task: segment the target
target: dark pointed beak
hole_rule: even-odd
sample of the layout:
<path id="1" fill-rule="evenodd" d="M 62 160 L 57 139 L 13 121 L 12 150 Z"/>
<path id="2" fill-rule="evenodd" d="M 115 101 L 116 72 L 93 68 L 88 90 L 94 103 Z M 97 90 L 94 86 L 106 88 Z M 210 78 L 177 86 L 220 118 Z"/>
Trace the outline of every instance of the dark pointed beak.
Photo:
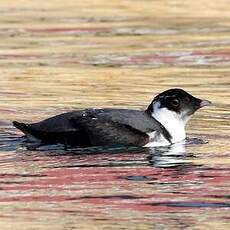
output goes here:
<path id="1" fill-rule="evenodd" d="M 200 103 L 199 107 L 201 108 L 205 106 L 211 105 L 213 103 L 207 100 L 201 100 Z"/>

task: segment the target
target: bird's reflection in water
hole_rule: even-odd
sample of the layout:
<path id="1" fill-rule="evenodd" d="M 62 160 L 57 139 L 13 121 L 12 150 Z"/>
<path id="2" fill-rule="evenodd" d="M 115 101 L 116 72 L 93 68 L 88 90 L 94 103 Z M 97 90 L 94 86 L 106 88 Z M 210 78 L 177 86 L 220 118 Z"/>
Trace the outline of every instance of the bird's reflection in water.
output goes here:
<path id="1" fill-rule="evenodd" d="M 191 153 L 186 153 L 187 142 L 182 142 L 169 146 L 151 148 L 133 147 L 134 146 L 126 147 L 98 147 L 83 149 L 74 149 L 64 152 L 73 156 L 77 156 L 81 157 L 76 160 L 77 161 L 71 160 L 71 166 L 66 166 L 68 167 L 129 167 L 134 166 L 138 167 L 143 166 L 148 167 L 163 168 L 184 167 L 191 166 L 193 164 L 191 159 L 195 156 Z"/>
<path id="2" fill-rule="evenodd" d="M 166 146 L 154 148 L 150 148 L 149 151 L 149 155 L 148 159 L 151 165 L 151 166 L 156 167 L 164 168 L 175 167 L 191 164 L 191 157 L 195 157 L 191 153 L 187 153 L 186 150 L 185 142 L 179 142 L 181 143 L 177 143 L 170 146 Z"/>

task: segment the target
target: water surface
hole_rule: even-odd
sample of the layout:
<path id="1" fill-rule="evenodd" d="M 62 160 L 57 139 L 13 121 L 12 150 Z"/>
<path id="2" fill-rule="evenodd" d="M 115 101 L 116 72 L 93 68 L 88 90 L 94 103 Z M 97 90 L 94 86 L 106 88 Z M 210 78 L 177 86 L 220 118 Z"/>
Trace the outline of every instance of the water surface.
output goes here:
<path id="1" fill-rule="evenodd" d="M 228 1 L 221 0 L 217 3 L 205 0 L 201 1 L 107 1 L 103 0 L 89 1 L 49 1 L 43 2 L 24 0 L 14 1 L 9 0 L 0 2 L 0 113 L 0 204 L 0 229 L 168 229 L 229 229 L 230 185 L 229 169 L 230 111 L 229 75 L 230 53 L 230 7 Z M 30 121 L 38 121 L 53 115 L 78 108 L 95 107 L 133 108 L 144 109 L 155 94 L 172 87 L 181 87 L 195 95 L 212 101 L 214 106 L 198 111 L 187 127 L 189 141 L 186 145 L 152 149 L 132 148 L 102 148 L 65 150 L 60 146 L 51 146 L 30 151 L 21 145 L 20 132 L 12 127 L 11 120 Z"/>

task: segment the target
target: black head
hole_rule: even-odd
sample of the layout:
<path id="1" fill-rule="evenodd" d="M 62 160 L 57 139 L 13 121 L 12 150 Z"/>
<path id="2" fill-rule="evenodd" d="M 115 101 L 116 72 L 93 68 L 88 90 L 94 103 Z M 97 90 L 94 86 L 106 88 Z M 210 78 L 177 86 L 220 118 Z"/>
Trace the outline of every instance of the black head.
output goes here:
<path id="1" fill-rule="evenodd" d="M 180 114 L 186 117 L 192 115 L 195 111 L 204 106 L 209 105 L 212 103 L 206 100 L 202 100 L 193 96 L 182 89 L 174 88 L 175 89 L 170 89 L 163 92 L 156 96 L 152 102 L 149 106 L 147 110 L 147 112 L 153 112 L 154 108 L 153 104 L 156 104 L 158 101 L 158 108 L 165 108 L 178 114 Z"/>

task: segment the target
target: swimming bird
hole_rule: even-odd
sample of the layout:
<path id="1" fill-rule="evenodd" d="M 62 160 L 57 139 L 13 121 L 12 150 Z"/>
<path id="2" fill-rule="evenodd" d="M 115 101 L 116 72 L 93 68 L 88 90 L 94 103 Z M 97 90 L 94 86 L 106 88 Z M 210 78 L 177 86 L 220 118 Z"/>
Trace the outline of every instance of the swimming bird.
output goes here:
<path id="1" fill-rule="evenodd" d="M 113 145 L 131 145 L 149 147 L 169 145 L 175 143 L 183 141 L 186 136 L 185 128 L 186 124 L 193 114 L 200 108 L 212 104 L 207 100 L 202 100 L 193 96 L 182 89 L 174 88 L 165 91 L 156 96 L 149 105 L 146 110 L 120 109 L 111 108 L 99 109 L 90 109 L 78 110 L 60 114 L 36 123 L 27 124 L 13 121 L 13 125 L 24 133 L 29 140 L 38 141 L 42 144 L 53 144 L 60 143 L 67 146 L 82 147 Z"/>

